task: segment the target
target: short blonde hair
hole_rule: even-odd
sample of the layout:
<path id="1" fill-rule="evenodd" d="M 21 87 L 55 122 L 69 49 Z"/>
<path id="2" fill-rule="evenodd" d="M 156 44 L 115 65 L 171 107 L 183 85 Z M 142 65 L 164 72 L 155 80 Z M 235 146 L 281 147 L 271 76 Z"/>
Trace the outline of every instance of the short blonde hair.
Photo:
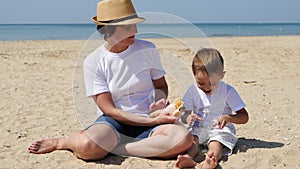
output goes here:
<path id="1" fill-rule="evenodd" d="M 196 54 L 193 59 L 192 66 L 193 74 L 196 75 L 199 71 L 207 73 L 209 75 L 211 75 L 213 72 L 221 76 L 224 71 L 224 62 L 223 58 L 218 50 L 211 48 L 205 48 L 198 50 Z"/>

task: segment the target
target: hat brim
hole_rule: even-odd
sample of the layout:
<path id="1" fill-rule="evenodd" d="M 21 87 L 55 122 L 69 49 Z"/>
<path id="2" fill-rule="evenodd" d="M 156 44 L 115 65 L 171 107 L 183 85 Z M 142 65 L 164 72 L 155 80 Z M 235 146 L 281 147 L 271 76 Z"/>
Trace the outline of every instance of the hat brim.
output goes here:
<path id="1" fill-rule="evenodd" d="M 146 18 L 140 17 L 138 17 L 122 21 L 118 22 L 108 22 L 110 23 L 105 22 L 97 21 L 97 16 L 95 16 L 91 18 L 93 22 L 97 25 L 127 25 L 140 23 L 146 20 L 144 19 Z"/>

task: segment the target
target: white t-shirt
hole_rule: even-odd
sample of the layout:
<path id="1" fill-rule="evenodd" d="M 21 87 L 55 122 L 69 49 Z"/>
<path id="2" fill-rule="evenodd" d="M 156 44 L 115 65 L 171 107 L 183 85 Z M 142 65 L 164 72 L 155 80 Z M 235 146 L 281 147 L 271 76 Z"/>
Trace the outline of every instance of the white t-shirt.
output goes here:
<path id="1" fill-rule="evenodd" d="M 233 114 L 233 111 L 237 111 L 245 107 L 246 106 L 245 104 L 235 89 L 231 86 L 222 81 L 220 81 L 219 86 L 212 94 L 213 95 L 206 95 L 202 90 L 197 87 L 197 84 L 193 84 L 189 87 L 182 100 L 185 104 L 184 106 L 186 110 L 192 110 L 195 112 L 203 111 L 204 108 L 208 108 L 209 112 L 209 114 L 206 120 L 212 122 L 217 119 L 217 118 L 223 114 Z M 235 132 L 235 128 L 232 123 L 228 123 L 226 126 L 234 130 Z"/>
<path id="2" fill-rule="evenodd" d="M 94 96 L 94 95 L 106 92 L 111 92 L 113 100 L 116 107 L 122 110 L 136 114 L 146 116 L 150 113 L 149 106 L 154 100 L 153 96 L 154 92 L 154 89 L 152 81 L 163 77 L 166 73 L 163 68 L 160 59 L 159 54 L 154 44 L 150 42 L 136 39 L 135 42 L 124 51 L 120 53 L 113 53 L 107 50 L 103 45 L 98 48 L 87 57 L 84 62 L 84 73 L 86 92 L 86 96 Z"/>

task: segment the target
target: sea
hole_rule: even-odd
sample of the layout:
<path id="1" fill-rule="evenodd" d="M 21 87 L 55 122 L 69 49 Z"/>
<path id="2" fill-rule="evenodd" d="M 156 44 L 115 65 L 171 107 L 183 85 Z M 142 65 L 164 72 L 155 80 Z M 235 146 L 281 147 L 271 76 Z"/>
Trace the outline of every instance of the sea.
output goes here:
<path id="1" fill-rule="evenodd" d="M 300 35 L 300 23 L 207 23 L 181 24 L 138 24 L 138 38 L 187 38 L 210 37 L 223 37 L 246 36 L 280 36 Z M 93 24 L 0 24 L 0 41 L 30 40 L 86 40 L 96 38 L 100 35 L 96 30 L 96 26 Z"/>

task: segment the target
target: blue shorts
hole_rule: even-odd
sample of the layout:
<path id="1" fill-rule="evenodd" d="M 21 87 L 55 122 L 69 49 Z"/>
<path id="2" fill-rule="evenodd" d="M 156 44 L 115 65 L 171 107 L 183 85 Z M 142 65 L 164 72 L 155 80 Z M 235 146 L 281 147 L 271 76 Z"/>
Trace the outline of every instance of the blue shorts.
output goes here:
<path id="1" fill-rule="evenodd" d="M 101 115 L 96 121 L 85 129 L 86 130 L 92 126 L 98 124 L 105 124 L 111 127 L 117 136 L 118 138 L 118 143 L 124 144 L 126 143 L 138 141 L 148 137 L 152 135 L 151 134 L 160 126 L 150 126 L 152 127 L 144 126 L 132 126 L 123 124 L 115 120 L 110 117 L 105 115 Z"/>

